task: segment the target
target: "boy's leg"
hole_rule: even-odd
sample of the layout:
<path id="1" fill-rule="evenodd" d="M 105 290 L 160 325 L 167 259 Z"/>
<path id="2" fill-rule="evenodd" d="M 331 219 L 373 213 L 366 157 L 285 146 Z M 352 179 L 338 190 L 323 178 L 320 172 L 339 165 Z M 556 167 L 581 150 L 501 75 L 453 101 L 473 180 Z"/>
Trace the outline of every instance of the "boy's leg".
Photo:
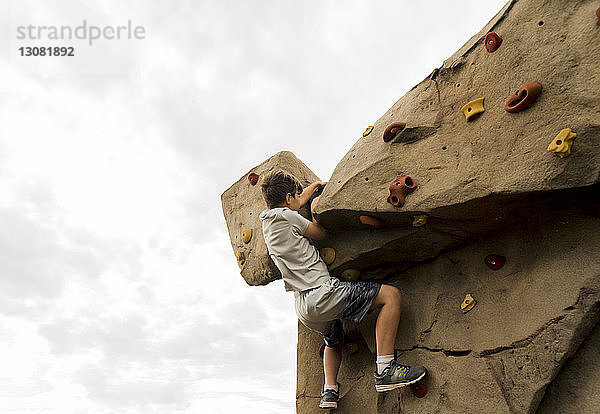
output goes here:
<path id="1" fill-rule="evenodd" d="M 335 386 L 337 383 L 337 377 L 341 363 L 341 348 L 339 347 L 332 348 L 325 345 L 323 362 L 324 366 L 325 382 L 326 385 Z"/>
<path id="2" fill-rule="evenodd" d="M 376 324 L 376 333 L 377 355 L 380 356 L 393 355 L 396 336 L 401 313 L 401 293 L 396 287 L 383 284 L 371 306 L 371 309 L 381 308 Z"/>

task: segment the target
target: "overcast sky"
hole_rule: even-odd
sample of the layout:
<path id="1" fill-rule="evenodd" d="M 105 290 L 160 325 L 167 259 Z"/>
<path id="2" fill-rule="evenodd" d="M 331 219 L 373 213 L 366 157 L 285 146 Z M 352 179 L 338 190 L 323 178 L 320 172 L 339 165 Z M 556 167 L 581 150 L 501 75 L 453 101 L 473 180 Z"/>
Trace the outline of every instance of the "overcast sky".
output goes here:
<path id="1" fill-rule="evenodd" d="M 504 4 L 505 0 L 423 1 L 278 1 L 124 1 L 120 0 L 60 1 L 2 0 L 0 8 L 0 312 L 0 413 L 293 413 L 295 405 L 296 322 L 292 294 L 286 294 L 280 280 L 266 287 L 248 287 L 240 276 L 222 215 L 220 194 L 253 167 L 280 150 L 291 150 L 324 181 L 367 126 L 483 27 Z M 100 27 L 131 24 L 144 27 L 144 39 L 83 40 L 17 39 L 18 26 L 81 26 L 83 22 Z M 23 46 L 74 46 L 75 57 L 21 57 L 18 49 Z"/>

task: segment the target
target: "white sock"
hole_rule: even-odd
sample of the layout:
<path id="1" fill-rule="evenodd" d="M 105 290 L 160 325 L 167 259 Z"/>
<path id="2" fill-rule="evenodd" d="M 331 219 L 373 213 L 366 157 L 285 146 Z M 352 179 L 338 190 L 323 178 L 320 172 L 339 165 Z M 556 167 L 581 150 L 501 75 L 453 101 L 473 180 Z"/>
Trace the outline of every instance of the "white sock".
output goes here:
<path id="1" fill-rule="evenodd" d="M 338 384 L 334 385 L 330 385 L 326 384 L 324 386 L 324 391 L 328 390 L 334 390 L 335 392 L 339 392 Z"/>
<path id="2" fill-rule="evenodd" d="M 394 359 L 394 355 L 385 355 L 379 356 L 378 354 L 376 362 L 377 368 L 377 373 L 380 375 L 384 368 L 388 366 L 390 362 Z"/>

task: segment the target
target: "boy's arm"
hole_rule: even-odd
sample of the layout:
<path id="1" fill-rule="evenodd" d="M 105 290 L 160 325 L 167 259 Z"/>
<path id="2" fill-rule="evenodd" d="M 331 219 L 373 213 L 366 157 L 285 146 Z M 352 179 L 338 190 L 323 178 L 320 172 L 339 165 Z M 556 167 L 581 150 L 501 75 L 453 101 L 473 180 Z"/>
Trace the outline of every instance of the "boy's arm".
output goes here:
<path id="1" fill-rule="evenodd" d="M 313 221 L 308 225 L 307 229 L 304 234 L 304 236 L 317 240 L 323 240 L 327 235 L 325 228 L 317 222 L 313 215 Z M 316 205 L 318 201 L 319 197 L 318 197 L 313 200 L 311 207 L 312 211 Z"/>
<path id="2" fill-rule="evenodd" d="M 318 188 L 326 185 L 327 183 L 326 182 L 316 181 L 305 188 L 299 196 L 298 198 L 300 202 L 300 207 L 304 206 L 310 199 Z"/>

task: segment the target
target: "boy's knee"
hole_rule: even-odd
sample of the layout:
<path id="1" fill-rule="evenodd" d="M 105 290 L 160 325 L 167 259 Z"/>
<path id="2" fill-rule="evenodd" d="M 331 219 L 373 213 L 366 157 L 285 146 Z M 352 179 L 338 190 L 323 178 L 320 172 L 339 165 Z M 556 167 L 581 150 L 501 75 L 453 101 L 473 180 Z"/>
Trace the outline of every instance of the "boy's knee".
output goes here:
<path id="1" fill-rule="evenodd" d="M 392 287 L 391 292 L 392 302 L 398 306 L 401 306 L 402 301 L 402 297 L 401 293 L 399 289 L 393 286 Z"/>

